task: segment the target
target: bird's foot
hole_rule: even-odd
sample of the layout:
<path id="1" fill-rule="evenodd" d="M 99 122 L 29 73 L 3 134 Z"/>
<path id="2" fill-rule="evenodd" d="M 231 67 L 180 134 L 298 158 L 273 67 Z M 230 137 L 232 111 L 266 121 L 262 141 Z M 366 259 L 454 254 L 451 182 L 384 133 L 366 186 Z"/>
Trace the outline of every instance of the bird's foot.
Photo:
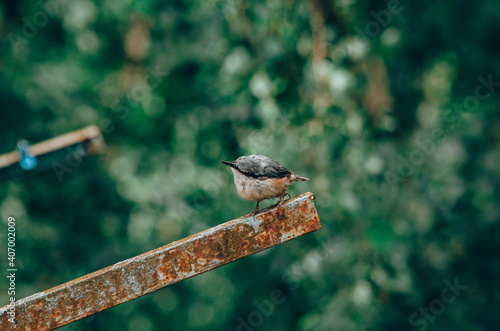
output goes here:
<path id="1" fill-rule="evenodd" d="M 279 201 L 277 203 L 277 208 L 279 212 L 281 210 L 279 209 L 284 209 L 284 198 L 287 194 L 290 198 L 290 195 L 288 193 L 284 193 L 286 194 L 281 195 Z"/>
<path id="2" fill-rule="evenodd" d="M 288 195 L 289 198 L 291 198 L 290 194 L 288 193 L 284 193 L 284 194 L 279 196 L 279 200 L 276 203 L 269 207 L 270 208 L 279 207 L 277 208 L 283 207 L 284 201 L 285 203 L 284 197 Z"/>
<path id="3" fill-rule="evenodd" d="M 259 202 L 257 202 L 256 206 L 253 211 L 248 215 L 250 216 L 254 216 L 260 211 L 259 208 Z"/>

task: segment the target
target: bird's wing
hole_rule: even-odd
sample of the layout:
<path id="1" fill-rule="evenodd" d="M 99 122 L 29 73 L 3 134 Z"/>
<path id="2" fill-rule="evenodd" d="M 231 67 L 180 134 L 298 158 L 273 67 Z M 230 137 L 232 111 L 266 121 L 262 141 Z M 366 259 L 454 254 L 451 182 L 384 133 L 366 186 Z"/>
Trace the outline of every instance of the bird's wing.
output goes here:
<path id="1" fill-rule="evenodd" d="M 268 157 L 262 156 L 253 156 L 247 156 L 241 157 L 235 161 L 235 165 L 236 164 L 239 171 L 248 176 L 256 178 L 282 178 L 287 176 L 291 174 L 291 171 L 287 169 L 274 160 Z"/>

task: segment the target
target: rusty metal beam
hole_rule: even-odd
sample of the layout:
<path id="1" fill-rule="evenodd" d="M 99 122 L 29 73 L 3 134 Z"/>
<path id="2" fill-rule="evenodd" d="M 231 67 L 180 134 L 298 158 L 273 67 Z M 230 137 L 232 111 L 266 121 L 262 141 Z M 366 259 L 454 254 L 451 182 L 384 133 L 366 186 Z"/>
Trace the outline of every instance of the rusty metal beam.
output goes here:
<path id="1" fill-rule="evenodd" d="M 267 209 L 255 216 L 244 216 L 126 260 L 47 290 L 17 301 L 15 307 L 15 319 L 19 330 L 50 330 L 67 324 L 170 285 L 263 250 L 321 228 L 320 222 L 314 203 L 314 195 L 308 192 L 286 201 L 283 207 Z M 0 330 L 13 330 L 17 329 L 8 321 L 8 305 L 0 308 Z"/>

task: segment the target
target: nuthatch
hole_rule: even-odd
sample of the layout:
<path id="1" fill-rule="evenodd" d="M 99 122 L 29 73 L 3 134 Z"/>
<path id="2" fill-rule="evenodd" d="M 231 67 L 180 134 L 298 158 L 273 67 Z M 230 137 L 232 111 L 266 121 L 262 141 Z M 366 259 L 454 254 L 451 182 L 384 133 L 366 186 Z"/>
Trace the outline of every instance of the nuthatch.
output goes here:
<path id="1" fill-rule="evenodd" d="M 230 167 L 234 175 L 235 186 L 239 195 L 245 199 L 257 202 L 256 207 L 251 214 L 254 215 L 259 211 L 259 202 L 263 200 L 279 197 L 279 205 L 282 204 L 286 195 L 290 196 L 286 191 L 288 187 L 292 182 L 299 181 L 306 181 L 310 179 L 308 178 L 296 175 L 291 171 L 269 157 L 261 155 L 252 155 L 248 156 L 242 156 L 232 162 L 220 161 Z"/>

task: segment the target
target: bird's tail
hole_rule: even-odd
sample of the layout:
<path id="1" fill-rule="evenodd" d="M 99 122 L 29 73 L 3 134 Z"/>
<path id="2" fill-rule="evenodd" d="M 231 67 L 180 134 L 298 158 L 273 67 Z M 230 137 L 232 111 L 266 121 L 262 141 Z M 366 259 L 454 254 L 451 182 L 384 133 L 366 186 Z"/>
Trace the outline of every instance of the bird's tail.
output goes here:
<path id="1" fill-rule="evenodd" d="M 310 179 L 302 176 L 301 176 L 293 174 L 291 180 L 292 182 L 299 181 L 307 181 Z"/>

